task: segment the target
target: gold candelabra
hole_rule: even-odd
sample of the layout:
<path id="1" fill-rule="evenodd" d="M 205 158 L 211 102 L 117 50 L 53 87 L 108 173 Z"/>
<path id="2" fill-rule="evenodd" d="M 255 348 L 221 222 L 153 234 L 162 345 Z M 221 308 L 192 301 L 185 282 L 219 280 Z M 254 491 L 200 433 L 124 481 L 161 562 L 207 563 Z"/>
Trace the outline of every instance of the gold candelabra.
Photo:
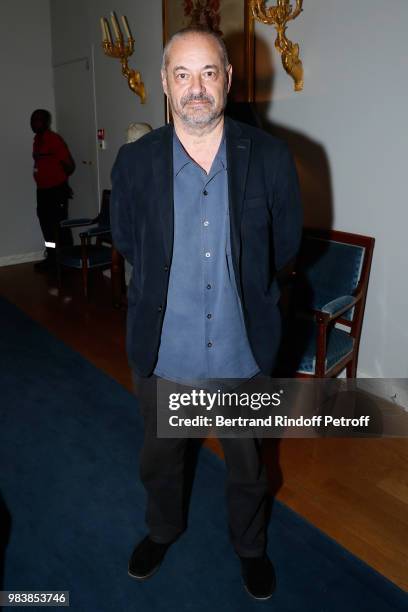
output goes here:
<path id="1" fill-rule="evenodd" d="M 291 42 L 286 36 L 287 23 L 291 20 L 294 20 L 302 11 L 303 0 L 296 0 L 296 5 L 293 9 L 290 0 L 277 0 L 277 5 L 266 9 L 265 0 L 251 0 L 251 8 L 253 17 L 262 23 L 275 26 L 277 33 L 277 37 L 275 41 L 275 46 L 281 55 L 282 63 L 285 70 L 294 80 L 294 87 L 295 91 L 301 91 L 303 88 L 303 68 L 302 63 L 299 57 L 299 45 Z"/>
<path id="2" fill-rule="evenodd" d="M 104 17 L 100 19 L 102 34 L 102 45 L 104 53 L 109 57 L 120 59 L 122 70 L 122 74 L 126 77 L 130 89 L 140 97 L 141 103 L 145 102 L 146 96 L 145 87 L 142 81 L 140 72 L 129 68 L 128 59 L 134 52 L 134 40 L 131 34 L 128 22 L 126 16 L 122 16 L 123 27 L 127 37 L 127 41 L 125 42 L 117 19 L 115 13 L 111 12 L 111 19 L 112 26 L 115 36 L 115 42 L 112 41 L 112 37 L 108 20 Z"/>

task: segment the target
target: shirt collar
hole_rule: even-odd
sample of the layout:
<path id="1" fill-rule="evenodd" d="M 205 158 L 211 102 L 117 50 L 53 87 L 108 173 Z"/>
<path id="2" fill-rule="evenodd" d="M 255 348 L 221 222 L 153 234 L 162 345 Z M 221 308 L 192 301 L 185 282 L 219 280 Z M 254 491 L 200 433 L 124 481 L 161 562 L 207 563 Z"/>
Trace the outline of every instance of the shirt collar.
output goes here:
<path id="1" fill-rule="evenodd" d="M 176 177 L 182 169 L 187 165 L 193 162 L 192 158 L 187 153 L 179 139 L 173 126 L 173 173 Z M 220 145 L 214 160 L 212 168 L 214 171 L 217 167 L 217 162 L 224 170 L 227 167 L 226 154 L 225 125 Z"/>

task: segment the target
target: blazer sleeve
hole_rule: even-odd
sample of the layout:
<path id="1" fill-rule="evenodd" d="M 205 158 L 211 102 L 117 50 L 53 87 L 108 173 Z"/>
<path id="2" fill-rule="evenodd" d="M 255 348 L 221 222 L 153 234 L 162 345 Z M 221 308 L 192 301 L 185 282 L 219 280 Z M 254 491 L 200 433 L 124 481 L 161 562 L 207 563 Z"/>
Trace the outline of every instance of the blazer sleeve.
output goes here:
<path id="1" fill-rule="evenodd" d="M 114 246 L 133 266 L 134 258 L 134 236 L 132 220 L 132 201 L 129 180 L 129 164 L 127 160 L 127 145 L 123 145 L 119 151 L 111 172 L 111 177 L 112 187 L 110 201 L 110 208 L 111 230 Z"/>
<path id="2" fill-rule="evenodd" d="M 272 204 L 273 234 L 274 245 L 275 265 L 276 271 L 279 272 L 294 259 L 299 249 L 302 232 L 303 216 L 298 176 L 293 158 L 287 146 L 284 143 L 282 146 L 274 182 Z"/>

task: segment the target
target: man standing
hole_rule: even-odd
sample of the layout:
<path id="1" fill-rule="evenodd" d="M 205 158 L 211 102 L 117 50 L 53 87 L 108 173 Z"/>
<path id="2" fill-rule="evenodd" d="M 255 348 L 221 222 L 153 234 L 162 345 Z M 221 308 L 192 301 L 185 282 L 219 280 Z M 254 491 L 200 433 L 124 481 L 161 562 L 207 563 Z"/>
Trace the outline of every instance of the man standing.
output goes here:
<path id="1" fill-rule="evenodd" d="M 161 378 L 178 382 L 216 378 L 249 379 L 259 373 L 271 375 L 280 341 L 279 290 L 275 274 L 295 257 L 300 242 L 301 214 L 298 185 L 294 164 L 286 146 L 266 133 L 223 116 L 233 71 L 223 42 L 214 32 L 190 27 L 172 36 L 163 53 L 162 82 L 171 107 L 174 122 L 156 130 L 120 150 L 112 172 L 111 214 L 114 243 L 133 266 L 128 296 L 128 320 L 127 349 L 139 392 L 139 403 L 145 425 L 144 442 L 141 454 L 141 477 L 148 496 L 146 519 L 150 534 L 137 545 L 129 562 L 129 575 L 139 579 L 150 577 L 159 567 L 168 548 L 186 528 L 183 507 L 183 482 L 185 439 L 156 438 L 156 384 Z M 270 598 L 275 586 L 274 568 L 265 551 L 267 480 L 257 439 L 222 438 L 227 468 L 227 506 L 232 544 L 241 561 L 243 579 L 248 592 L 257 599 Z"/>
<path id="2" fill-rule="evenodd" d="M 75 164 L 66 144 L 61 137 L 50 129 L 51 121 L 51 115 L 48 110 L 38 109 L 32 113 L 30 122 L 32 130 L 35 134 L 33 145 L 34 171 L 34 179 L 37 185 L 37 214 L 45 242 L 47 258 L 35 265 L 36 269 L 47 269 L 55 264 L 55 245 L 60 221 L 65 220 L 68 215 L 68 199 L 73 195 L 68 183 L 68 177 L 75 171 Z M 60 239 L 61 243 L 67 245 L 72 244 L 72 238 L 69 228 L 61 231 Z"/>

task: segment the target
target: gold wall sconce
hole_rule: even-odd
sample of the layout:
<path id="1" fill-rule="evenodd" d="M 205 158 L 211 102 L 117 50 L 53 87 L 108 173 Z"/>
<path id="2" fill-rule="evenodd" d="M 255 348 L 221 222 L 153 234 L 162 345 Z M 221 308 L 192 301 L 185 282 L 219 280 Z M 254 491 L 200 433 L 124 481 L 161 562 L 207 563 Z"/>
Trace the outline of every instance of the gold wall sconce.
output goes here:
<path id="1" fill-rule="evenodd" d="M 134 49 L 134 40 L 131 34 L 128 22 L 126 16 L 122 16 L 123 27 L 127 37 L 127 41 L 125 43 L 118 21 L 114 12 L 111 15 L 112 28 L 115 35 L 115 42 L 112 41 L 112 37 L 108 20 L 104 17 L 100 19 L 102 34 L 102 45 L 104 53 L 109 57 L 120 59 L 122 69 L 122 73 L 127 79 L 129 88 L 140 97 L 141 103 L 144 103 L 146 99 L 145 85 L 142 81 L 140 72 L 129 68 L 128 59 L 133 53 Z"/>
<path id="2" fill-rule="evenodd" d="M 299 57 L 299 45 L 291 42 L 286 36 L 287 23 L 297 17 L 302 11 L 303 0 L 296 0 L 296 6 L 293 8 L 290 0 L 277 0 L 277 5 L 266 8 L 265 4 L 265 0 L 251 0 L 251 8 L 253 17 L 258 21 L 262 23 L 275 26 L 277 33 L 277 37 L 275 41 L 275 46 L 281 55 L 282 63 L 285 70 L 294 80 L 294 91 L 301 91 L 303 88 L 303 68 L 302 63 Z"/>

